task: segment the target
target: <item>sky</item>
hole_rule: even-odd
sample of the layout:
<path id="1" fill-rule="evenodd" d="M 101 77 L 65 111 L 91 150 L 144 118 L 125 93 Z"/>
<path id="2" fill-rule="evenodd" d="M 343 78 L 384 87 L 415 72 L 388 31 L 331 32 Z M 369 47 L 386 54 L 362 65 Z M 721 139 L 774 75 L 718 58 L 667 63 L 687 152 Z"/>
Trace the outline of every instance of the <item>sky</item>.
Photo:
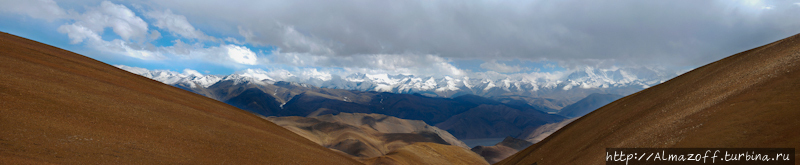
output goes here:
<path id="1" fill-rule="evenodd" d="M 109 64 L 206 74 L 225 75 L 250 70 L 299 75 L 347 75 L 355 73 L 450 77 L 492 75 L 547 74 L 586 68 L 608 69 L 645 67 L 678 72 L 683 72 L 740 52 L 800 33 L 800 0 L 681 0 L 659 1 L 625 0 L 593 1 L 565 0 L 410 0 L 397 1 L 331 0 L 199 0 L 187 1 L 165 0 L 127 0 L 113 1 L 91 0 L 0 0 L 0 31 L 28 38 L 91 57 Z"/>

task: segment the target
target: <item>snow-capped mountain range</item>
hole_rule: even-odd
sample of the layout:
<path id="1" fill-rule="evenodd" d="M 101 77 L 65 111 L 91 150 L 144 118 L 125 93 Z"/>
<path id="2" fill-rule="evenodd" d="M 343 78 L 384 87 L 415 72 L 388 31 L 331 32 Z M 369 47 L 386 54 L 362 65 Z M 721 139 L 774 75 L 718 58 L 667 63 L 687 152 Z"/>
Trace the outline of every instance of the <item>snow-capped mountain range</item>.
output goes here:
<path id="1" fill-rule="evenodd" d="M 248 69 L 234 74 L 224 76 L 210 75 L 204 75 L 196 71 L 187 69 L 183 73 L 166 70 L 150 70 L 142 68 L 116 65 L 118 68 L 171 85 L 177 85 L 193 88 L 207 88 L 221 81 L 232 81 L 236 84 L 244 83 L 271 84 L 280 81 L 292 82 L 324 88 L 399 93 L 418 93 L 430 96 L 441 97 L 451 97 L 466 94 L 472 94 L 486 97 L 514 95 L 522 95 L 536 97 L 548 97 L 575 98 L 579 99 L 586 96 L 590 92 L 578 92 L 580 96 L 563 95 L 566 93 L 576 93 L 576 91 L 589 91 L 593 93 L 610 93 L 626 95 L 663 82 L 678 75 L 680 73 L 671 73 L 655 69 L 642 68 L 600 69 L 588 67 L 581 69 L 565 72 L 547 73 L 515 74 L 508 75 L 498 74 L 478 74 L 473 77 L 464 76 L 459 78 L 446 76 L 439 78 L 407 75 L 369 74 L 353 74 L 343 77 L 327 74 L 306 74 L 299 76 L 286 71 L 280 72 L 269 72 L 261 70 Z"/>

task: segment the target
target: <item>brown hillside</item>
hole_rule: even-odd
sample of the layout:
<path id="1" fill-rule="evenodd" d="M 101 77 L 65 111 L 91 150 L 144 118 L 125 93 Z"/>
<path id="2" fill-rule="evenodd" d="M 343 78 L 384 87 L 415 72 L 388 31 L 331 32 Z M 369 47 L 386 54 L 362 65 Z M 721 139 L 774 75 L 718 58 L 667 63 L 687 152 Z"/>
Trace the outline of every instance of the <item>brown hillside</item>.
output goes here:
<path id="1" fill-rule="evenodd" d="M 524 140 L 511 137 L 506 137 L 504 140 L 498 143 L 493 146 L 476 146 L 470 150 L 478 154 L 484 158 L 487 162 L 491 163 L 495 163 L 500 161 L 512 155 L 520 150 L 522 150 L 529 146 L 533 144 L 533 143 Z"/>
<path id="2" fill-rule="evenodd" d="M 695 147 L 712 148 L 755 147 L 759 148 L 780 147 L 800 148 L 800 93 L 800 34 L 728 57 L 689 72 L 666 82 L 615 101 L 573 122 L 542 141 L 498 163 L 503 164 L 604 164 L 605 148 L 619 147 L 675 147 L 684 148 Z"/>
<path id="3" fill-rule="evenodd" d="M 410 120 L 377 114 L 351 113 L 340 113 L 336 115 L 327 114 L 322 116 L 310 117 L 289 116 L 283 117 L 267 117 L 266 119 L 271 121 L 320 145 L 346 153 L 359 160 L 375 157 L 382 156 L 396 149 L 418 142 L 429 142 L 441 144 L 458 146 L 467 150 L 468 146 L 454 137 L 449 133 L 436 127 L 428 125 L 424 122 L 419 120 Z"/>
<path id="4" fill-rule="evenodd" d="M 461 147 L 456 146 L 425 142 L 421 142 L 406 146 L 391 152 L 386 155 L 365 160 L 365 163 L 370 164 L 393 165 L 419 165 L 423 164 L 438 165 L 475 165 L 488 164 L 485 160 L 475 153 Z"/>
<path id="5" fill-rule="evenodd" d="M 77 164 L 361 164 L 343 155 L 331 151 L 266 120 L 218 101 L 132 74 L 103 63 L 71 52 L 5 33 L 0 33 L 0 121 L 0 164 L 58 163 Z"/>

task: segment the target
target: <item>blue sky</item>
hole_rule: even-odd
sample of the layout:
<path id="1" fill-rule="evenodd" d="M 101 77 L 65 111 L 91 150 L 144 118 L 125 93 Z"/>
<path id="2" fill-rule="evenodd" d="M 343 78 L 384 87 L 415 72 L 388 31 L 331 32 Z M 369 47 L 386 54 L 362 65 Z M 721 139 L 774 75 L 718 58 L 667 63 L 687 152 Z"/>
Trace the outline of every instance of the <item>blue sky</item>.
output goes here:
<path id="1" fill-rule="evenodd" d="M 204 74 L 225 75 L 248 69 L 296 72 L 309 71 L 345 75 L 354 73 L 419 75 L 424 76 L 460 76 L 549 73 L 566 71 L 588 67 L 611 69 L 631 67 L 652 67 L 668 70 L 683 70 L 696 67 L 800 32 L 800 0 L 655 1 L 651 2 L 636 1 L 590 2 L 572 0 L 556 1 L 458 1 L 452 0 L 430 1 L 417 0 L 393 2 L 331 1 L 300 0 L 292 1 L 255 1 L 247 0 L 225 1 L 153 1 L 141 0 L 119 1 L 86 0 L 64 1 L 40 0 L 22 1 L 0 0 L 0 30 L 79 53 L 110 64 L 178 71 L 192 69 Z"/>

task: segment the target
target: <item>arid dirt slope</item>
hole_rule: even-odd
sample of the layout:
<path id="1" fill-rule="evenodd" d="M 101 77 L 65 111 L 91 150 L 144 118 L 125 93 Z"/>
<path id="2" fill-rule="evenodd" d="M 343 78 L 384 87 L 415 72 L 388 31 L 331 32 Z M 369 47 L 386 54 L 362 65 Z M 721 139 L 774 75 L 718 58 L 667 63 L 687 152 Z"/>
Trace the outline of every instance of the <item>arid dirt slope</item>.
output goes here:
<path id="1" fill-rule="evenodd" d="M 540 126 L 534 129 L 529 129 L 524 131 L 514 138 L 508 137 L 501 142 L 493 146 L 477 146 L 471 149 L 483 157 L 490 163 L 495 163 L 500 161 L 524 149 L 534 143 L 536 143 L 542 140 L 571 122 L 579 118 L 573 118 L 571 119 L 567 119 L 557 123 L 552 123 Z"/>
<path id="2" fill-rule="evenodd" d="M 493 146 L 476 146 L 470 150 L 478 154 L 484 158 L 487 162 L 491 163 L 495 163 L 500 161 L 529 146 L 533 144 L 533 143 L 524 140 L 511 137 L 506 137 L 504 140 L 498 143 Z"/>
<path id="3" fill-rule="evenodd" d="M 573 122 L 542 141 L 498 163 L 499 164 L 604 164 L 605 148 L 612 147 L 755 147 L 763 148 L 772 147 L 800 148 L 800 87 L 800 36 L 796 35 L 779 41 L 731 56 L 699 68 L 661 84 L 628 96 L 607 105 Z"/>
<path id="4" fill-rule="evenodd" d="M 378 114 L 350 113 L 340 113 L 336 115 L 327 114 L 322 116 L 310 117 L 287 116 L 285 117 L 267 117 L 267 119 L 304 137 L 323 146 L 344 152 L 360 160 L 375 157 L 382 156 L 392 151 L 417 142 L 429 142 L 447 145 L 452 145 L 460 147 L 468 152 L 468 146 L 454 137 L 448 132 L 432 126 L 427 125 L 425 122 L 418 120 L 409 120 Z"/>
<path id="5" fill-rule="evenodd" d="M 215 100 L 151 80 L 77 54 L 5 33 L 0 33 L 0 112 L 0 164 L 62 163 L 73 164 L 361 164 L 345 155 L 331 151 L 268 121 L 244 111 Z"/>
<path id="6" fill-rule="evenodd" d="M 475 153 L 469 150 L 456 146 L 425 142 L 421 142 L 406 146 L 391 152 L 386 155 L 365 160 L 365 163 L 369 164 L 392 165 L 420 165 L 424 164 L 435 165 L 446 165 L 450 164 L 455 165 L 489 165 L 485 160 Z"/>

